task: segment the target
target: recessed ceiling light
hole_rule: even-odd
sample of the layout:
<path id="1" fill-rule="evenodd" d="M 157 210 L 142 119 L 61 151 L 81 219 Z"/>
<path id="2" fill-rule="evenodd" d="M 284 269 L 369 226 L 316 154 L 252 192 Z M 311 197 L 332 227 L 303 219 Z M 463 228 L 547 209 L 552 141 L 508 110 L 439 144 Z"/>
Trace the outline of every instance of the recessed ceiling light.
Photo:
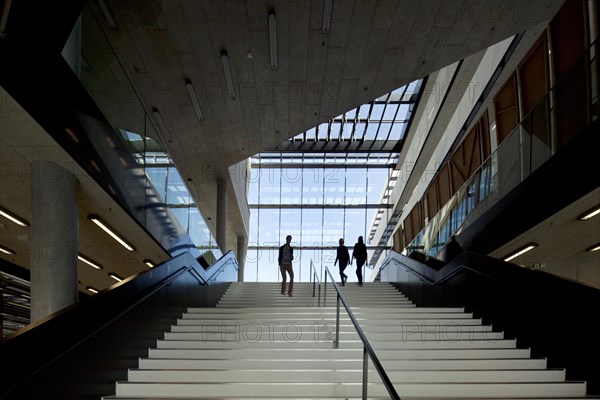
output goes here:
<path id="1" fill-rule="evenodd" d="M 596 244 L 591 246 L 586 249 L 586 251 L 590 252 L 594 252 L 600 250 L 600 243 L 598 243 Z"/>
<path id="2" fill-rule="evenodd" d="M 87 264 L 93 268 L 100 270 L 104 268 L 99 264 L 87 257 L 81 254 L 78 254 L 78 259 L 83 262 Z"/>
<path id="3" fill-rule="evenodd" d="M 118 275 L 114 273 L 108 273 L 108 277 L 109 276 L 119 282 L 123 281 L 123 278 L 122 278 Z"/>
<path id="4" fill-rule="evenodd" d="M 1 246 L 0 244 L 0 252 L 3 253 L 13 255 L 17 253 L 13 250 L 4 246 Z"/>
<path id="5" fill-rule="evenodd" d="M 94 288 L 90 286 L 89 286 L 85 288 L 87 289 L 85 290 L 87 290 L 95 294 L 99 292 L 99 290 Z"/>
<path id="6" fill-rule="evenodd" d="M 19 226 L 26 227 L 30 226 L 28 222 L 9 211 L 1 207 L 0 208 L 0 215 L 8 219 Z"/>
<path id="7" fill-rule="evenodd" d="M 124 239 L 116 233 L 97 215 L 92 214 L 87 217 L 108 234 L 125 248 L 129 251 L 135 251 L 135 248 Z"/>
<path id="8" fill-rule="evenodd" d="M 600 214 L 600 205 L 599 205 L 595 207 L 578 216 L 578 219 L 584 221 L 589 219 Z"/>
<path id="9" fill-rule="evenodd" d="M 539 246 L 537 243 L 531 242 L 518 249 L 504 257 L 503 256 L 503 260 L 507 262 L 531 250 Z"/>
<path id="10" fill-rule="evenodd" d="M 155 264 L 150 260 L 148 259 L 143 260 L 143 262 L 150 268 L 154 268 Z"/>

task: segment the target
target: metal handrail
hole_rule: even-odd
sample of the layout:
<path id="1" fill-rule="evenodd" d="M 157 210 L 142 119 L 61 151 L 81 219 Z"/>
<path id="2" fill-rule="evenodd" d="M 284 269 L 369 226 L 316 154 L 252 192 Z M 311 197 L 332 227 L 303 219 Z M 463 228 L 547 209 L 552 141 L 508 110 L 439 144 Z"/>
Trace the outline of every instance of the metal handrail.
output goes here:
<path id="1" fill-rule="evenodd" d="M 432 286 L 436 286 L 441 284 L 445 281 L 459 272 L 463 269 L 473 270 L 464 265 L 459 265 L 454 269 L 435 281 L 415 270 L 409 266 L 394 258 L 388 256 L 388 257 L 380 268 L 380 271 L 383 271 L 391 262 L 395 262 L 399 266 L 405 269 L 406 271 L 411 273 L 418 277 L 420 281 L 426 282 Z M 481 272 L 475 271 L 479 273 Z"/>
<path id="2" fill-rule="evenodd" d="M 312 259 L 311 258 L 310 265 L 310 275 L 309 280 L 312 281 L 313 285 L 312 289 L 312 297 L 315 297 L 316 286 L 318 282 L 318 307 L 320 307 L 321 293 L 321 283 Z"/>
<path id="3" fill-rule="evenodd" d="M 464 270 L 469 271 L 492 280 L 499 282 L 510 287 L 516 288 L 515 286 L 507 282 L 505 282 L 490 274 L 478 270 L 461 263 L 456 265 L 453 269 L 435 281 L 417 271 L 413 268 L 399 260 L 389 256 L 381 267 L 381 271 L 393 261 L 401 268 L 404 268 L 408 272 L 418 277 L 420 281 L 432 286 L 437 286 L 442 284 L 450 278 Z M 394 251 L 390 254 L 393 256 Z"/>
<path id="4" fill-rule="evenodd" d="M 374 351 L 367 338 L 342 294 L 338 285 L 327 266 L 325 269 L 326 273 L 324 279 L 324 306 L 326 302 L 327 274 L 331 277 L 333 286 L 337 293 L 336 320 L 336 332 L 335 347 L 338 348 L 340 343 L 339 338 L 340 303 L 341 302 L 344 306 L 348 315 L 354 326 L 363 344 L 363 370 L 362 393 L 362 398 L 367 400 L 368 374 L 368 359 L 370 358 L 378 373 L 391 398 L 395 400 L 401 400 Z"/>
<path id="5" fill-rule="evenodd" d="M 207 272 L 213 272 L 207 280 L 207 284 L 216 281 L 217 277 L 226 270 L 229 266 L 233 264 L 237 270 L 239 268 L 238 263 L 234 253 L 230 251 L 217 261 Z M 217 265 L 220 261 L 223 265 Z M 216 268 L 216 272 L 212 270 Z"/>

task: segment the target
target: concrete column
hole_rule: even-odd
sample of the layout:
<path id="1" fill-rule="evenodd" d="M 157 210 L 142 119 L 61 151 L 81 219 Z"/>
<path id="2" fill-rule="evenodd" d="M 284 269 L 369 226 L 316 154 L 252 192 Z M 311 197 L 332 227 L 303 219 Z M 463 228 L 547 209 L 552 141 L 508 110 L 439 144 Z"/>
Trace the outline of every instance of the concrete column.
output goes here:
<path id="1" fill-rule="evenodd" d="M 244 236 L 238 236 L 237 241 L 237 259 L 239 267 L 238 274 L 238 282 L 243 282 L 244 272 L 245 259 L 246 253 L 246 242 Z"/>
<path id="2" fill-rule="evenodd" d="M 55 312 L 73 304 L 77 301 L 77 274 L 78 228 L 77 180 L 69 171 L 58 165 L 45 161 L 36 161 L 31 164 L 32 169 L 31 190 L 31 241 L 30 258 L 31 280 L 31 323 L 36 322 Z"/>
<path id="3" fill-rule="evenodd" d="M 228 200 L 227 191 L 227 182 L 223 179 L 218 179 L 217 182 L 217 237 L 216 236 L 217 243 L 223 253 L 227 252 L 227 204 Z"/>

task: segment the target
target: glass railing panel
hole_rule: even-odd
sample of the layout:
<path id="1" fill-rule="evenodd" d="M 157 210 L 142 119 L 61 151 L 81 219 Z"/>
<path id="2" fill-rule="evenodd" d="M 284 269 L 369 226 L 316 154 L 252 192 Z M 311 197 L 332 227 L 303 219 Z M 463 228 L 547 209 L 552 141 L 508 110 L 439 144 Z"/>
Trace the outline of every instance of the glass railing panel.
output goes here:
<path id="1" fill-rule="evenodd" d="M 108 170 L 110 182 L 114 182 L 113 195 L 119 199 L 122 206 L 129 211 L 172 256 L 189 251 L 197 257 L 204 252 L 211 251 L 218 259 L 222 254 L 212 234 L 164 146 L 161 137 L 156 130 L 150 117 L 146 112 L 122 64 L 105 37 L 101 24 L 94 13 L 94 6 L 86 3 L 82 12 L 82 69 L 80 75 L 81 82 L 109 123 L 95 116 L 84 115 L 86 132 L 93 146 Z"/>
<path id="2" fill-rule="evenodd" d="M 519 184 L 553 156 L 574 137 L 600 115 L 598 100 L 598 67 L 595 56 L 598 44 L 594 43 L 573 68 L 559 80 L 530 113 L 526 115 L 510 134 L 481 166 L 451 198 L 404 250 L 403 255 L 415 249 L 435 258 L 453 234 L 457 234 L 514 189 Z"/>

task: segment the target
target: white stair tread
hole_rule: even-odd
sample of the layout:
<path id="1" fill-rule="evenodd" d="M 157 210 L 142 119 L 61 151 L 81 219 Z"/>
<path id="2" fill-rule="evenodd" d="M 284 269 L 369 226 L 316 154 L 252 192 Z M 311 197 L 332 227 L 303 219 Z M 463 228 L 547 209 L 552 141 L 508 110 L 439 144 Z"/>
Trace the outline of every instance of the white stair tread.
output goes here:
<path id="1" fill-rule="evenodd" d="M 327 383 L 235 383 L 221 384 L 207 383 L 203 384 L 185 383 L 144 383 L 118 382 L 116 388 L 116 395 L 182 396 L 211 398 L 217 396 L 223 397 L 236 396 L 259 396 L 263 398 L 292 396 L 296 397 L 300 394 L 307 397 L 324 396 L 328 397 L 351 396 L 356 397 L 361 394 L 362 385 L 358 383 L 351 384 Z M 585 396 L 585 384 L 581 382 L 541 382 L 539 383 L 473 383 L 401 384 L 396 390 L 400 396 L 453 397 L 477 398 L 495 396 L 546 396 L 550 397 L 569 396 Z M 375 396 L 382 396 L 388 393 L 382 384 L 369 383 L 368 392 Z"/>
<path id="2" fill-rule="evenodd" d="M 361 328 L 365 334 L 371 334 L 374 339 L 379 334 L 390 335 L 394 335 L 396 340 L 407 340 L 413 337 L 417 336 L 421 339 L 427 338 L 430 333 L 436 333 L 440 337 L 452 339 L 469 338 L 475 338 L 477 333 L 485 338 L 497 338 L 503 332 L 495 332 L 490 325 L 454 324 L 443 325 L 419 323 L 418 325 L 414 325 L 407 324 L 399 327 L 391 325 L 376 325 L 362 326 Z M 241 331 L 244 328 L 239 324 L 228 322 L 223 322 L 219 324 L 190 324 L 189 320 L 179 325 L 172 325 L 169 332 L 202 332 L 208 334 L 212 334 Z M 317 331 L 335 332 L 335 321 L 325 321 L 322 323 L 295 324 L 292 326 L 310 329 L 312 332 Z M 355 333 L 356 329 L 353 324 L 347 321 L 340 321 L 339 329 L 340 333 Z M 269 327 L 277 326 L 281 329 L 286 324 L 272 325 L 264 325 L 265 330 Z"/>
<path id="3" fill-rule="evenodd" d="M 412 317 L 393 319 L 379 319 L 363 318 L 357 317 L 356 319 L 361 326 L 371 326 L 375 325 L 384 326 L 412 326 L 417 327 L 424 324 L 441 326 L 470 325 L 481 325 L 483 320 L 474 318 L 410 318 Z M 325 318 L 296 318 L 284 320 L 273 319 L 266 316 L 263 318 L 240 319 L 230 320 L 234 323 L 259 323 L 270 322 L 277 323 L 281 322 L 283 324 L 290 321 L 300 325 L 302 323 L 310 325 L 314 323 L 331 323 L 335 319 Z M 225 324 L 228 320 L 218 321 L 216 323 L 214 319 L 190 318 L 177 319 L 177 324 L 191 324 L 218 325 Z M 339 318 L 341 322 L 348 322 L 351 320 Z"/>
<path id="4" fill-rule="evenodd" d="M 178 359 L 160 359 L 140 358 L 139 363 L 139 369 L 197 369 L 201 370 L 224 369 L 263 369 L 274 368 L 282 370 L 286 368 L 299 369 L 322 369 L 325 362 L 332 369 L 362 368 L 362 359 L 349 360 L 345 359 L 337 360 L 331 359 L 295 360 L 282 359 L 278 360 L 256 358 L 213 360 Z M 386 370 L 423 370 L 450 369 L 454 370 L 491 369 L 503 370 L 510 369 L 546 369 L 546 359 L 540 358 L 523 358 L 513 359 L 507 358 L 505 359 L 446 359 L 439 360 L 417 359 L 395 360 L 381 360 L 382 364 Z"/>
<path id="5" fill-rule="evenodd" d="M 311 350 L 290 348 L 285 351 L 270 348 L 258 349 L 246 348 L 242 349 L 149 349 L 149 358 L 211 359 L 255 358 L 286 359 L 362 359 L 362 349 L 317 349 Z M 530 349 L 473 349 L 469 351 L 462 349 L 453 349 L 443 348 L 441 349 L 422 349 L 388 350 L 377 355 L 380 360 L 393 359 L 452 359 L 475 358 L 483 359 L 488 358 L 525 358 L 530 356 Z"/>
<path id="6" fill-rule="evenodd" d="M 362 384 L 363 344 L 344 308 L 340 312 L 340 348 L 334 348 L 337 292 L 331 285 L 321 287 L 321 307 L 317 306 L 312 283 L 295 283 L 294 297 L 279 294 L 280 283 L 231 283 L 216 307 L 189 307 L 148 353 L 148 357 L 138 359 L 138 368 L 129 370 L 128 381 L 116 383 L 116 394 L 102 399 L 273 399 L 361 399 Z M 586 383 L 565 381 L 565 370 L 548 368 L 545 358 L 532 359 L 530 349 L 518 348 L 516 339 L 506 339 L 503 332 L 497 332 L 461 307 L 419 307 L 388 283 L 368 283 L 361 287 L 351 284 L 340 288 L 402 400 L 465 399 L 564 399 L 585 398 Z M 389 395 L 369 361 L 369 399 L 387 399 Z"/>
<path id="7" fill-rule="evenodd" d="M 326 313 L 331 313 L 335 314 L 336 306 L 318 307 L 290 307 L 285 310 L 281 310 L 281 308 L 258 307 L 256 308 L 249 307 L 241 308 L 235 308 L 219 309 L 214 307 L 206 308 L 187 307 L 187 314 L 197 313 L 216 314 L 223 315 L 231 313 L 261 312 L 266 312 L 278 314 L 285 314 L 297 312 L 306 312 L 311 313 L 315 312 Z M 415 312 L 419 313 L 432 312 L 464 312 L 464 308 L 456 307 L 422 307 L 406 309 L 400 309 L 393 307 L 352 307 L 353 313 L 386 311 L 386 313 L 406 313 Z"/>
<path id="8" fill-rule="evenodd" d="M 174 327 L 171 332 L 165 332 L 163 340 L 175 341 L 216 343 L 221 342 L 244 342 L 271 341 L 334 340 L 336 333 L 335 325 L 325 326 L 311 326 L 293 326 L 289 328 L 275 327 L 276 328 L 262 327 L 247 329 L 240 327 L 233 327 L 226 329 L 219 329 L 203 327 L 191 327 L 199 330 L 188 330 L 188 326 Z M 503 332 L 481 331 L 411 331 L 395 332 L 391 331 L 379 332 L 370 329 L 363 332 L 370 338 L 370 342 L 386 341 L 403 342 L 412 342 L 416 341 L 427 342 L 482 341 L 497 341 L 503 339 Z M 349 340 L 358 340 L 359 336 L 354 327 L 346 327 L 339 331 L 340 342 L 344 343 Z M 158 342 L 160 347 L 162 342 Z"/>
<path id="9" fill-rule="evenodd" d="M 293 332 L 286 340 L 275 337 L 271 339 L 268 334 L 264 334 L 262 338 L 257 336 L 242 337 L 239 341 L 230 341 L 178 340 L 174 338 L 159 342 L 157 348 L 162 349 L 259 349 L 282 349 L 297 348 L 310 351 L 316 348 L 323 349 L 332 347 L 335 336 L 327 335 L 323 338 L 315 337 L 311 334 L 295 336 Z M 416 340 L 403 342 L 393 341 L 370 341 L 372 347 L 376 350 L 428 349 L 512 349 L 516 347 L 516 340 L 476 340 L 446 341 L 426 341 Z M 363 349 L 364 344 L 358 339 L 341 342 L 341 348 Z"/>
<path id="10" fill-rule="evenodd" d="M 152 382 L 159 383 L 164 382 L 171 383 L 175 382 L 194 383 L 208 382 L 215 383 L 227 383 L 231 382 L 242 383 L 263 382 L 289 383 L 332 382 L 347 383 L 362 382 L 362 369 L 340 369 L 336 370 L 318 369 L 308 370 L 298 369 L 280 370 L 276 369 L 242 370 L 238 369 L 232 370 L 150 370 L 130 369 L 128 373 L 128 382 Z M 450 370 L 428 370 L 426 371 L 386 371 L 389 378 L 394 385 L 402 383 L 462 383 L 475 382 L 479 383 L 542 382 L 563 382 L 565 378 L 565 370 L 462 370 L 458 371 Z M 372 369 L 368 373 L 371 382 L 380 382 L 379 376 L 376 370 Z"/>

